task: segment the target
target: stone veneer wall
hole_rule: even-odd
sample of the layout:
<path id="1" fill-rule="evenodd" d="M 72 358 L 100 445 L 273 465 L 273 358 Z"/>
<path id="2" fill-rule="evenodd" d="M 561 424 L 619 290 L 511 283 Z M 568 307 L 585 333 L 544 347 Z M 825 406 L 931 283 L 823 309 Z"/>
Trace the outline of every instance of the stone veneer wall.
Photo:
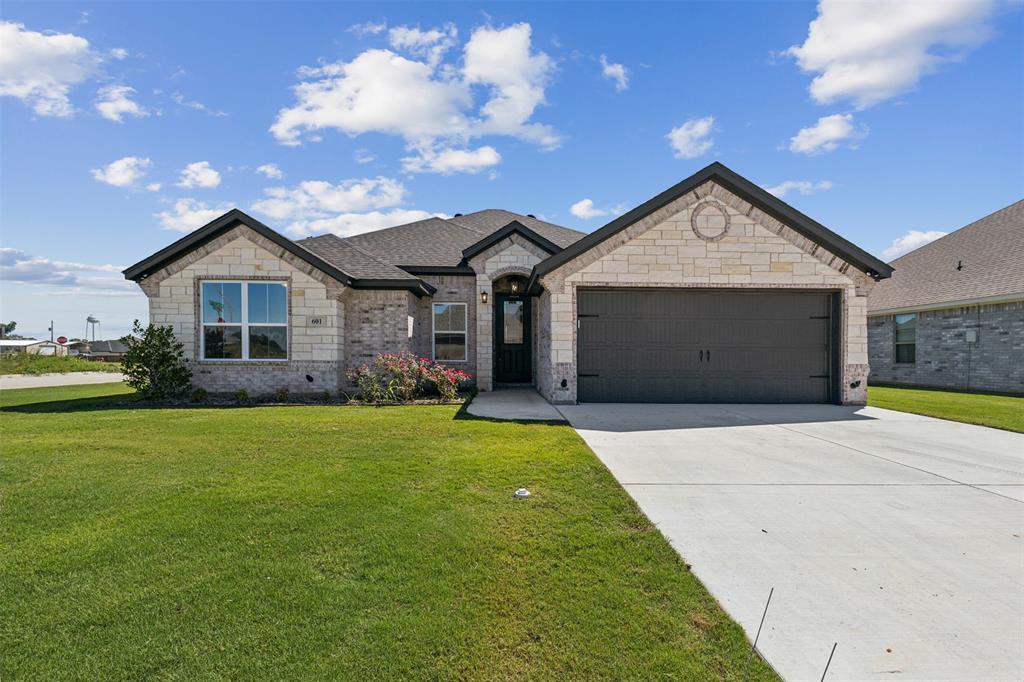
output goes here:
<path id="1" fill-rule="evenodd" d="M 480 390 L 487 391 L 493 389 L 493 327 L 494 323 L 493 310 L 493 281 L 510 274 L 528 276 L 536 264 L 548 256 L 547 252 L 516 233 L 478 254 L 468 263 L 476 273 L 476 289 L 474 299 L 477 307 L 476 320 L 476 343 L 477 385 Z M 488 303 L 485 305 L 479 302 L 483 292 L 488 293 Z M 540 331 L 535 327 L 534 334 Z"/>
<path id="2" fill-rule="evenodd" d="M 270 393 L 283 387 L 294 393 L 332 391 L 339 389 L 341 359 L 344 340 L 344 311 L 339 299 L 345 289 L 343 285 L 246 227 L 240 226 L 188 254 L 142 281 L 140 286 L 148 296 L 151 324 L 172 326 L 176 337 L 183 343 L 186 360 L 193 373 L 193 384 L 212 392 L 232 392 L 243 388 L 254 395 Z M 287 361 L 212 361 L 199 359 L 199 281 L 217 279 L 282 281 L 288 284 L 289 349 Z M 327 317 L 325 325 L 313 327 L 308 323 L 311 317 Z"/>
<path id="3" fill-rule="evenodd" d="M 549 401 L 568 404 L 577 400 L 576 385 L 576 291 L 578 287 L 622 287 L 643 286 L 678 287 L 828 289 L 842 292 L 841 399 L 844 404 L 865 404 L 868 369 L 866 315 L 866 296 L 874 281 L 838 257 L 710 180 L 549 274 L 540 280 L 547 293 L 540 298 L 541 318 L 551 321 L 538 326 L 547 332 L 540 338 L 538 388 Z M 728 213 L 730 226 L 727 235 L 711 240 L 700 239 L 691 227 L 691 211 L 709 201 Z"/>
<path id="4" fill-rule="evenodd" d="M 890 314 L 868 317 L 869 354 L 872 380 L 887 384 L 998 392 L 1024 395 L 1024 300 L 999 304 L 979 305 L 917 312 L 916 363 L 896 363 L 894 357 L 894 316 Z M 975 330 L 976 340 L 973 344 L 967 341 L 967 330 Z"/>

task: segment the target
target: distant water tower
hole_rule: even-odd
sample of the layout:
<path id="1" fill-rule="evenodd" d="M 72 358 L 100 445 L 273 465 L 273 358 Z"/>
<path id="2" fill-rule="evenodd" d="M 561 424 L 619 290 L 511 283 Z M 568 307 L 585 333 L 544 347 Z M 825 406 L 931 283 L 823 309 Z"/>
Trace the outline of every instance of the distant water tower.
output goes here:
<path id="1" fill-rule="evenodd" d="M 92 340 L 96 341 L 96 330 L 97 326 L 100 326 L 100 334 L 102 337 L 102 329 L 100 320 L 91 315 L 88 315 L 86 320 L 87 324 L 85 340 L 89 341 L 89 332 L 91 326 L 92 334 Z"/>

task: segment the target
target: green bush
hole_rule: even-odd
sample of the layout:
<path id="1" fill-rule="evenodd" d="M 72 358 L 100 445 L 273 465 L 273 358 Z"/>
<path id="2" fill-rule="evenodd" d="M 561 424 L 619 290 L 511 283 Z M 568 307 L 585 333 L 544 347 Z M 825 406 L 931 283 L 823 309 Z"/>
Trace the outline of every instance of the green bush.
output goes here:
<path id="1" fill-rule="evenodd" d="M 183 345 L 176 339 L 170 326 L 157 326 L 151 324 L 144 328 L 136 319 L 133 326 L 133 336 L 126 336 L 121 340 L 127 347 L 121 363 L 127 384 L 138 392 L 142 397 L 150 399 L 163 399 L 180 397 L 190 391 L 191 371 L 184 365 Z"/>
<path id="2" fill-rule="evenodd" d="M 274 394 L 275 401 L 277 402 L 284 403 L 288 402 L 290 393 L 288 388 L 283 387 L 277 389 Z"/>
<path id="3" fill-rule="evenodd" d="M 208 398 L 208 394 L 207 390 L 201 387 L 196 387 L 192 392 L 190 398 L 192 402 L 199 403 L 204 402 Z"/>
<path id="4" fill-rule="evenodd" d="M 378 403 L 395 403 L 410 402 L 429 392 L 436 392 L 445 402 L 457 399 L 460 386 L 471 379 L 470 375 L 464 372 L 409 353 L 401 354 L 381 354 L 376 357 L 372 365 L 364 364 L 347 374 L 348 379 L 356 386 L 360 399 L 365 402 Z"/>
<path id="5" fill-rule="evenodd" d="M 250 396 L 247 390 L 243 389 L 239 389 L 234 395 L 235 401 L 240 404 L 248 404 L 250 401 Z"/>

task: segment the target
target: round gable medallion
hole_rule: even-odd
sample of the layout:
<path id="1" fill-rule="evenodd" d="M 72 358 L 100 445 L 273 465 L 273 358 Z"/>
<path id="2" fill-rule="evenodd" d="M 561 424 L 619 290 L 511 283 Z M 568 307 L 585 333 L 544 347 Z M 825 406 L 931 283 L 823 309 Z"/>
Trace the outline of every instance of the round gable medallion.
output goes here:
<path id="1" fill-rule="evenodd" d="M 697 236 L 707 241 L 717 241 L 725 237 L 728 232 L 730 222 L 729 215 L 725 208 L 716 202 L 708 201 L 695 207 L 691 216 L 691 227 Z"/>

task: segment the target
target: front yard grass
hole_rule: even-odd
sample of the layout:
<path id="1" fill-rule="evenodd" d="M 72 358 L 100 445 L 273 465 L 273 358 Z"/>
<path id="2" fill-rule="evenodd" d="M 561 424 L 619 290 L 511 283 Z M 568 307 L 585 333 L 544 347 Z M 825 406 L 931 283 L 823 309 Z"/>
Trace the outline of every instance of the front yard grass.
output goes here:
<path id="1" fill-rule="evenodd" d="M 747 669 L 750 647 L 744 637 L 571 428 L 564 425 L 502 423 L 466 418 L 455 406 L 372 407 L 134 408 L 121 384 L 0 391 L 0 679 L 534 679 L 751 680 L 776 678 L 756 656 Z M 534 494 L 526 500 L 513 501 L 512 492 L 524 485 Z"/>
<path id="2" fill-rule="evenodd" d="M 0 357 L 0 375 L 21 374 L 37 375 L 48 373 L 93 372 L 121 372 L 121 363 L 92 361 L 76 356 L 44 356 L 36 354 L 20 353 L 6 353 Z"/>
<path id="3" fill-rule="evenodd" d="M 1024 398 L 933 390 L 870 386 L 868 390 L 868 404 L 877 407 L 913 413 L 945 419 L 1024 433 Z"/>

